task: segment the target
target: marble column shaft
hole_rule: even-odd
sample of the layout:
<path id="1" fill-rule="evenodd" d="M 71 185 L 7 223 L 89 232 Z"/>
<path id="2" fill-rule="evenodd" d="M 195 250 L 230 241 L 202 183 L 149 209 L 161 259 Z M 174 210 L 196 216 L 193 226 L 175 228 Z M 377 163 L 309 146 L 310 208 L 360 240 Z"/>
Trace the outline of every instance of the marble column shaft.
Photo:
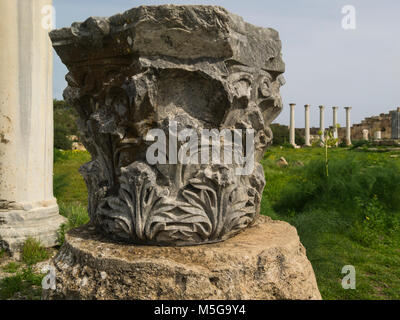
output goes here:
<path id="1" fill-rule="evenodd" d="M 307 146 L 311 146 L 310 139 L 310 106 L 308 105 L 303 106 L 305 107 L 305 145 Z"/>
<path id="2" fill-rule="evenodd" d="M 345 107 L 346 113 L 346 145 L 349 146 L 352 144 L 351 139 L 351 121 L 350 112 L 352 108 L 350 107 Z"/>
<path id="3" fill-rule="evenodd" d="M 323 106 L 319 106 L 320 112 L 320 126 L 321 136 L 321 140 L 324 141 L 325 137 L 325 130 L 324 113 L 325 107 Z"/>
<path id="4" fill-rule="evenodd" d="M 290 139 L 289 143 L 294 146 L 296 145 L 295 140 L 295 108 L 296 104 L 292 104 L 294 103 L 290 104 Z"/>
<path id="5" fill-rule="evenodd" d="M 2 15 L 0 22 L 0 91 L 0 218 L 3 222 L 0 226 L 0 245 L 12 251 L 29 236 L 38 238 L 46 245 L 54 245 L 56 238 L 56 228 L 64 219 L 58 215 L 58 208 L 53 192 L 53 111 L 52 92 L 53 56 L 48 31 L 42 27 L 42 7 L 52 4 L 51 0 L 14 0 L 0 2 L 0 11 Z"/>

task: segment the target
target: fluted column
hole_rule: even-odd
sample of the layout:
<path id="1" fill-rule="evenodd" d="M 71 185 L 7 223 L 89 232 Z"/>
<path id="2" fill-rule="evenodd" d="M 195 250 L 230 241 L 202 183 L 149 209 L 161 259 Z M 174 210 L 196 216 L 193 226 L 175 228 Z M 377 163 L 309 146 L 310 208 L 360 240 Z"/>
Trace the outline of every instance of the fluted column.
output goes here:
<path id="1" fill-rule="evenodd" d="M 337 124 L 338 126 L 337 116 L 337 112 L 339 107 L 335 107 L 337 106 L 333 107 L 332 106 L 333 114 L 333 126 L 334 134 L 334 138 L 338 138 L 338 129 Z"/>
<path id="2" fill-rule="evenodd" d="M 48 33 L 42 26 L 42 7 L 51 4 L 51 0 L 18 0 L 4 1 L 0 2 L 0 12 L 2 16 L 0 20 L 0 69 L 0 222 L 0 245 L 11 251 L 15 251 L 22 242 L 29 236 L 37 238 L 45 245 L 54 245 L 57 238 L 57 230 L 63 219 L 58 213 L 58 207 L 53 194 L 53 126 L 52 81 L 53 69 L 52 50 Z"/>
<path id="3" fill-rule="evenodd" d="M 311 146 L 310 139 L 310 107 L 308 104 L 304 106 L 305 108 L 305 146 Z"/>
<path id="4" fill-rule="evenodd" d="M 351 139 L 351 123 L 350 112 L 352 108 L 350 107 L 345 107 L 346 113 L 346 145 L 349 146 L 352 144 Z"/>
<path id="5" fill-rule="evenodd" d="M 295 141 L 295 108 L 296 104 L 292 103 L 291 105 L 290 103 L 290 138 L 289 143 L 294 146 L 296 146 Z"/>
<path id="6" fill-rule="evenodd" d="M 338 108 L 339 107 L 336 106 L 332 107 L 333 113 L 333 135 L 335 139 L 338 139 L 338 127 L 337 114 Z M 335 144 L 338 145 L 338 142 Z"/>
<path id="7" fill-rule="evenodd" d="M 324 114 L 325 107 L 323 106 L 319 106 L 320 112 L 320 127 L 321 135 L 321 139 L 323 142 L 325 138 L 324 135 L 325 131 Z"/>

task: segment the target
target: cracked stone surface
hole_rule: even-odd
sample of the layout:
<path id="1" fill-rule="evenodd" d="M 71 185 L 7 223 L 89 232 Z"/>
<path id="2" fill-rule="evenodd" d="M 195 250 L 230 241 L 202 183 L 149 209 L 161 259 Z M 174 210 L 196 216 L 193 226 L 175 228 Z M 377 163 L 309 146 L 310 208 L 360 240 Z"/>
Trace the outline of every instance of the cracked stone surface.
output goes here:
<path id="1" fill-rule="evenodd" d="M 113 243 L 97 233 L 88 226 L 71 231 L 66 236 L 66 243 L 53 261 L 56 271 L 56 290 L 44 291 L 43 298 L 50 299 L 190 299 L 321 299 L 312 267 L 306 256 L 306 252 L 299 239 L 296 229 L 285 222 L 273 221 L 268 217 L 260 216 L 253 225 L 235 237 L 219 243 L 185 247 L 165 247 L 132 245 Z"/>

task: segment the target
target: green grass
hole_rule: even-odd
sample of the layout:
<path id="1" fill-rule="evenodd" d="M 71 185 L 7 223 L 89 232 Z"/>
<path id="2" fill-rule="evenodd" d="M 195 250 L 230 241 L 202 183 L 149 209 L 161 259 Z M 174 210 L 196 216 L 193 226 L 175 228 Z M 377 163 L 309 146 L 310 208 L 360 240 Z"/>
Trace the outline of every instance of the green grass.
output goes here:
<path id="1" fill-rule="evenodd" d="M 50 258 L 50 253 L 40 243 L 40 242 L 32 238 L 28 238 L 24 243 L 21 250 L 21 261 L 13 261 L 2 267 L 2 271 L 15 275 L 8 277 L 6 277 L 0 280 L 0 300 L 11 299 L 16 299 L 20 297 L 31 300 L 40 300 L 42 290 L 41 283 L 44 276 L 43 274 L 39 274 L 33 271 L 33 265 L 39 262 L 46 260 Z"/>
<path id="2" fill-rule="evenodd" d="M 324 158 L 323 150 L 319 148 L 298 149 L 272 148 L 266 153 L 262 162 L 265 170 L 267 183 L 262 200 L 262 213 L 277 219 L 287 221 L 297 228 L 300 238 L 307 250 L 307 255 L 313 266 L 321 293 L 324 299 L 400 299 L 400 204 L 400 175 L 399 160 L 389 157 L 397 152 L 379 153 L 366 152 L 339 148 L 330 150 L 329 179 L 324 175 Z M 341 271 L 344 265 L 354 265 L 356 272 L 357 290 L 344 290 L 341 285 L 342 276 Z M 290 163 L 288 168 L 279 168 L 275 162 L 282 156 Z M 296 165 L 300 160 L 305 166 Z"/>
<path id="3" fill-rule="evenodd" d="M 7 266 L 2 267 L 2 270 L 7 273 L 15 273 L 20 269 L 21 265 L 19 262 L 11 262 L 6 265 Z"/>
<path id="4" fill-rule="evenodd" d="M 71 229 L 76 228 L 89 222 L 89 218 L 86 207 L 80 204 L 73 203 L 67 204 L 60 202 L 59 204 L 60 214 L 68 219 L 66 223 L 61 226 L 59 231 L 58 238 L 58 242 L 60 246 L 64 243 L 65 235 L 66 232 Z"/>
<path id="5" fill-rule="evenodd" d="M 31 268 L 28 267 L 18 271 L 16 275 L 9 277 L 0 280 L 0 300 L 13 299 L 17 299 L 16 294 L 18 294 L 26 299 L 31 300 L 40 300 L 42 291 L 41 283 L 44 275 L 37 274 L 33 272 Z"/>
<path id="6" fill-rule="evenodd" d="M 62 152 L 57 150 L 55 151 L 54 176 L 54 193 L 59 203 L 69 203 L 79 204 L 85 206 L 87 205 L 87 189 L 84 180 L 78 171 L 81 165 L 92 160 L 89 152 L 64 151 Z"/>
<path id="7" fill-rule="evenodd" d="M 267 182 L 263 196 L 261 213 L 276 219 L 287 221 L 297 228 L 300 238 L 307 250 L 307 255 L 313 266 L 321 293 L 324 299 L 400 299 L 400 168 L 400 158 L 392 158 L 391 155 L 399 155 L 399 151 L 374 152 L 364 146 L 358 149 L 333 148 L 329 150 L 329 180 L 324 175 L 324 150 L 320 148 L 295 149 L 274 147 L 267 152 L 262 160 Z M 90 155 L 85 152 L 65 152 L 57 156 L 55 167 L 55 187 L 61 213 L 69 219 L 64 231 L 87 222 L 86 203 L 87 191 L 83 179 L 78 172 L 78 168 L 84 163 L 90 161 Z M 357 290 L 344 290 L 341 285 L 341 280 L 344 276 L 341 272 L 344 265 L 353 265 L 356 270 Z M 287 168 L 279 168 L 275 162 L 281 157 L 285 157 L 289 164 Z"/>
<path id="8" fill-rule="evenodd" d="M 24 243 L 22 247 L 21 254 L 21 259 L 26 265 L 31 266 L 39 262 L 49 259 L 50 255 L 46 248 L 44 248 L 38 240 L 32 238 L 28 238 Z"/>

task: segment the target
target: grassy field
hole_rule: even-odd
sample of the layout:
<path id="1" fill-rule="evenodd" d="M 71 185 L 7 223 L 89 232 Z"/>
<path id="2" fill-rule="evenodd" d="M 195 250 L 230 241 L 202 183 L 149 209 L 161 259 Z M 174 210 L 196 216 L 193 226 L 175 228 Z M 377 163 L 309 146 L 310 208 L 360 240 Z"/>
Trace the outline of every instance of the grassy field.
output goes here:
<path id="1" fill-rule="evenodd" d="M 276 219 L 287 221 L 297 228 L 300 238 L 307 250 L 307 254 L 313 266 L 321 293 L 324 299 L 400 299 L 400 158 L 399 151 L 387 152 L 383 149 L 371 153 L 368 149 L 354 150 L 339 148 L 329 150 L 329 178 L 325 177 L 324 152 L 321 148 L 296 149 L 273 147 L 266 153 L 262 162 L 265 172 L 267 184 L 264 191 L 261 213 Z M 88 153 L 76 152 L 66 152 L 55 164 L 55 193 L 61 205 L 63 214 L 70 217 L 70 226 L 76 226 L 85 221 L 86 187 L 78 171 L 79 165 L 90 160 Z M 344 290 L 341 285 L 341 280 L 344 276 L 341 271 L 344 265 L 353 265 L 356 270 L 356 290 Z M 289 167 L 279 168 L 275 162 L 282 157 L 288 161 Z"/>
<path id="2" fill-rule="evenodd" d="M 400 299 L 400 160 L 398 152 L 385 152 L 381 148 L 378 153 L 365 150 L 350 150 L 339 148 L 330 150 L 329 170 L 330 174 L 328 179 L 324 173 L 324 152 L 321 148 L 298 149 L 289 149 L 271 148 L 265 155 L 263 161 L 267 183 L 262 200 L 262 213 L 277 219 L 287 221 L 297 228 L 300 238 L 307 250 L 307 255 L 313 266 L 321 293 L 324 299 Z M 341 271 L 344 265 L 353 265 L 356 271 L 356 290 L 344 290 L 341 285 L 341 280 L 344 276 Z M 279 168 L 275 163 L 280 157 L 284 157 L 289 163 L 289 167 Z"/>
<path id="3" fill-rule="evenodd" d="M 325 165 L 324 150 L 320 148 L 297 149 L 274 147 L 267 151 L 262 161 L 267 181 L 263 196 L 261 213 L 276 219 L 287 221 L 297 228 L 300 238 L 307 250 L 307 255 L 313 266 L 321 293 L 324 299 L 400 299 L 400 151 L 386 152 L 383 148 L 372 150 L 365 148 L 354 150 L 339 148 L 329 150 L 329 178 L 325 173 Z M 60 206 L 61 213 L 68 218 L 68 222 L 60 231 L 60 243 L 62 243 L 64 231 L 88 222 L 86 203 L 87 191 L 83 179 L 78 172 L 79 167 L 91 159 L 87 152 L 56 151 L 54 170 L 54 190 Z M 356 290 L 344 290 L 341 285 L 341 281 L 344 276 L 341 272 L 344 265 L 353 265 L 356 271 Z M 279 167 L 276 163 L 281 157 L 285 158 L 289 165 L 285 167 Z M 16 276 L 23 278 L 23 273 Z M 14 266 L 7 265 L 8 270 Z"/>

